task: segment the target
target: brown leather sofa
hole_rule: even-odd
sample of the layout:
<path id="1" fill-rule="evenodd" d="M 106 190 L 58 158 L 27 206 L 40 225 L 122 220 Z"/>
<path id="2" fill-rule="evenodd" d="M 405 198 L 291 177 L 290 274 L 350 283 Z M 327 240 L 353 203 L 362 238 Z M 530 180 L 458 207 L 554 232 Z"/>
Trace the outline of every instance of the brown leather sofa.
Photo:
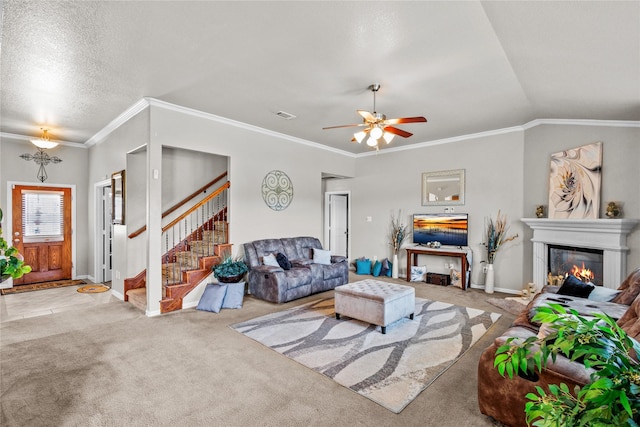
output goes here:
<path id="1" fill-rule="evenodd" d="M 527 427 L 524 409 L 527 401 L 525 397 L 528 393 L 535 393 L 535 387 L 540 386 L 547 390 L 549 384 L 566 383 L 571 390 L 577 385 L 581 386 L 589 382 L 590 371 L 583 364 L 558 356 L 555 362 L 551 363 L 539 373 L 529 378 L 514 375 L 512 379 L 500 375 L 494 366 L 495 352 L 510 337 L 526 338 L 538 334 L 540 326 L 531 321 L 537 308 L 550 302 L 558 303 L 576 310 L 581 314 L 588 315 L 597 312 L 605 313 L 617 320 L 618 325 L 631 337 L 640 340 L 640 268 L 630 274 L 618 288 L 620 292 L 611 302 L 596 302 L 588 299 L 556 294 L 558 287 L 547 286 L 534 298 L 514 321 L 510 328 L 482 353 L 478 366 L 478 398 L 480 411 L 507 426 L 516 427 Z"/>

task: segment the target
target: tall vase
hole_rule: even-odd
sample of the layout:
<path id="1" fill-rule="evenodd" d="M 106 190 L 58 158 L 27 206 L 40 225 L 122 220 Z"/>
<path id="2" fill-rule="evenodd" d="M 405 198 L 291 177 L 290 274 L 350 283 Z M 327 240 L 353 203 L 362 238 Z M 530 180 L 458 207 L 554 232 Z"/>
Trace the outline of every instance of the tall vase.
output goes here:
<path id="1" fill-rule="evenodd" d="M 486 266 L 487 270 L 486 269 L 485 280 L 485 292 L 490 294 L 494 293 L 494 271 L 493 264 L 489 262 Z"/>
<path id="2" fill-rule="evenodd" d="M 398 268 L 398 255 L 396 254 L 394 254 L 392 268 L 392 278 L 396 279 L 399 277 Z"/>

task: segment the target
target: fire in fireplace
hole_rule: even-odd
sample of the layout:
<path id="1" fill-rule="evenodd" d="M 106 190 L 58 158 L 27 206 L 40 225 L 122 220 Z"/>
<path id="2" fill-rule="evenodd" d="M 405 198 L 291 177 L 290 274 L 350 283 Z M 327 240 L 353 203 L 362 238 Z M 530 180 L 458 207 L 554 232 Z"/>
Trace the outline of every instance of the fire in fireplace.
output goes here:
<path id="1" fill-rule="evenodd" d="M 569 274 L 573 275 L 585 283 L 591 283 L 597 286 L 603 286 L 603 250 L 553 245 L 548 245 L 548 272 L 550 278 L 559 277 L 564 277 Z"/>

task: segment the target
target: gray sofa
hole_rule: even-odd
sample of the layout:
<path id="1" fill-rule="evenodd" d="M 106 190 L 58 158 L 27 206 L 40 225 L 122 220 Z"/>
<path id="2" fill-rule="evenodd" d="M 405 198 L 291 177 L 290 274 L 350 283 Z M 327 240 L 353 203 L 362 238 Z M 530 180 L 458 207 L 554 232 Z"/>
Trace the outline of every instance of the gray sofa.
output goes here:
<path id="1" fill-rule="evenodd" d="M 322 246 L 319 240 L 313 237 L 295 237 L 291 238 L 257 240 L 243 244 L 245 262 L 249 268 L 248 276 L 249 292 L 256 297 L 270 302 L 281 303 L 304 297 L 313 294 L 333 289 L 337 286 L 348 283 L 348 276 L 349 266 L 346 258 L 342 256 L 330 256 L 330 264 L 319 264 L 314 262 L 314 249 L 322 250 Z M 264 255 L 283 253 L 291 264 L 290 269 L 262 264 Z"/>

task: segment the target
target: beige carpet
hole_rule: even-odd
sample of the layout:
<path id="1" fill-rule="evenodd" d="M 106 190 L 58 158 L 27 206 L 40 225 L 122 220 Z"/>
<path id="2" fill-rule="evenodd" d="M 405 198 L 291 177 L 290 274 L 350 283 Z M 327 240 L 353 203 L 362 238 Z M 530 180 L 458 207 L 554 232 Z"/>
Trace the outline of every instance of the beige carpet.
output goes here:
<path id="1" fill-rule="evenodd" d="M 130 304 L 118 301 L 36 317 L 0 323 L 0 425 L 4 427 L 73 426 L 126 426 L 139 427 L 174 426 L 240 427 L 245 426 L 304 427 L 347 425 L 352 426 L 413 427 L 489 427 L 500 425 L 479 412 L 477 400 L 477 362 L 482 351 L 509 326 L 514 317 L 506 312 L 485 335 L 398 415 L 332 381 L 233 330 L 228 326 L 333 296 L 332 291 L 284 304 L 272 304 L 246 296 L 242 310 L 223 310 L 218 314 L 191 309 L 149 319 Z M 413 283 L 418 297 L 489 311 L 502 312 L 487 302 L 484 291 Z M 408 282 L 388 278 L 382 280 L 402 284 Z M 363 277 L 351 275 L 354 282 Z"/>
<path id="2" fill-rule="evenodd" d="M 379 327 L 349 318 L 335 320 L 334 299 L 329 298 L 236 324 L 231 328 L 300 363 L 396 413 L 401 412 L 411 401 L 450 367 L 500 318 L 500 314 L 417 298 L 414 319 L 404 318 L 388 326 L 386 334 L 382 334 Z"/>

